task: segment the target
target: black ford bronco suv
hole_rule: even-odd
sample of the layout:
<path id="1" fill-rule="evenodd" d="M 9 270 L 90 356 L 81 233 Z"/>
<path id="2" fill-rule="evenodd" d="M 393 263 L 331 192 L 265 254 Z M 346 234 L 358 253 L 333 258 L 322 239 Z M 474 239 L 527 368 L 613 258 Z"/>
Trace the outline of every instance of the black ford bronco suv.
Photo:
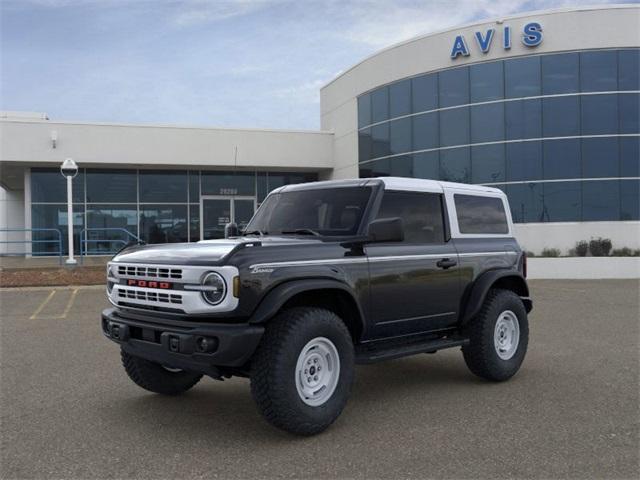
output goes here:
<path id="1" fill-rule="evenodd" d="M 174 396 L 191 388 L 205 375 L 221 380 L 232 376 L 250 377 L 252 394 L 263 416 L 275 426 L 297 434 L 315 434 L 325 429 L 340 415 L 349 395 L 356 365 L 460 346 L 470 372 L 491 381 L 503 381 L 514 375 L 522 363 L 528 346 L 528 312 L 533 308 L 526 282 L 526 257 L 515 240 L 508 203 L 502 191 L 488 187 L 403 178 L 384 178 L 321 182 L 284 186 L 270 193 L 242 233 L 233 224 L 227 226 L 228 238 L 188 244 L 132 246 L 117 254 L 107 266 L 107 294 L 113 306 L 102 313 L 103 334 L 120 345 L 125 371 L 136 384 L 150 391 Z"/>

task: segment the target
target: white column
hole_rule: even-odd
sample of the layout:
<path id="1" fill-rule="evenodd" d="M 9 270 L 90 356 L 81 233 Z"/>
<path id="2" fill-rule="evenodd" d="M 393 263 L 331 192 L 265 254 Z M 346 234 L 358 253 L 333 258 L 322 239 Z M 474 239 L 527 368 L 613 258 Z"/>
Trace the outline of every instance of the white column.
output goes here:
<path id="1" fill-rule="evenodd" d="M 65 264 L 72 265 L 78 264 L 74 257 L 73 232 L 73 219 L 72 186 L 73 176 L 66 176 L 67 184 L 67 211 L 68 233 L 68 242 L 69 256 L 67 260 Z"/>

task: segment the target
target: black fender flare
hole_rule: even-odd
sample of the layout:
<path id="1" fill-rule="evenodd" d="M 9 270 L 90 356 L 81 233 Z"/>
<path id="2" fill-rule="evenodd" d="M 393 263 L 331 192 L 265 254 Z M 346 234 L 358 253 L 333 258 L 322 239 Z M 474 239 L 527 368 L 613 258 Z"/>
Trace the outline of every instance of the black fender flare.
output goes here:
<path id="1" fill-rule="evenodd" d="M 461 320 L 461 325 L 466 325 L 480 310 L 488 292 L 499 280 L 503 281 L 507 280 L 514 288 L 510 288 L 519 295 L 523 302 L 527 313 L 532 310 L 532 302 L 529 293 L 528 286 L 524 277 L 520 272 L 509 269 L 498 269 L 485 272 L 478 277 L 474 282 L 468 295 L 466 295 L 467 300 Z"/>
<path id="2" fill-rule="evenodd" d="M 361 308 L 351 288 L 346 284 L 337 280 L 322 278 L 313 278 L 309 279 L 290 280 L 276 286 L 268 292 L 267 292 L 250 317 L 249 323 L 254 324 L 260 324 L 266 322 L 275 315 L 283 307 L 285 303 L 296 295 L 302 293 L 317 290 L 325 290 L 329 289 L 342 291 L 349 295 L 357 309 L 359 314 L 359 319 L 342 319 L 345 320 L 357 320 L 361 332 L 364 332 L 364 316 Z"/>

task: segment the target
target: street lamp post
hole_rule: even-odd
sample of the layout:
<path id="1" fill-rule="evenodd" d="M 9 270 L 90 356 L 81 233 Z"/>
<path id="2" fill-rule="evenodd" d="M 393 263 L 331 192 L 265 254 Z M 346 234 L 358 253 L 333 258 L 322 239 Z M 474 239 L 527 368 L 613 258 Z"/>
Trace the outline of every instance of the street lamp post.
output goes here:
<path id="1" fill-rule="evenodd" d="M 77 165 L 72 158 L 65 159 L 60 168 L 62 175 L 66 178 L 67 184 L 67 212 L 68 234 L 68 241 L 69 255 L 66 261 L 66 265 L 75 265 L 77 262 L 74 257 L 73 232 L 73 206 L 72 181 L 79 171 Z"/>

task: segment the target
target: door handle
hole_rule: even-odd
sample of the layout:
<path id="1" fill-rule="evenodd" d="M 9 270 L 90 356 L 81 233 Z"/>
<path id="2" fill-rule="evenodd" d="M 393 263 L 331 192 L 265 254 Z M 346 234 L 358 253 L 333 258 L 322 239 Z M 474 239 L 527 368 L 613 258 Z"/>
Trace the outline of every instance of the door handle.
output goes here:
<path id="1" fill-rule="evenodd" d="M 456 265 L 457 265 L 457 261 L 447 258 L 445 258 L 440 260 L 436 263 L 437 267 L 445 269 L 447 269 Z"/>

